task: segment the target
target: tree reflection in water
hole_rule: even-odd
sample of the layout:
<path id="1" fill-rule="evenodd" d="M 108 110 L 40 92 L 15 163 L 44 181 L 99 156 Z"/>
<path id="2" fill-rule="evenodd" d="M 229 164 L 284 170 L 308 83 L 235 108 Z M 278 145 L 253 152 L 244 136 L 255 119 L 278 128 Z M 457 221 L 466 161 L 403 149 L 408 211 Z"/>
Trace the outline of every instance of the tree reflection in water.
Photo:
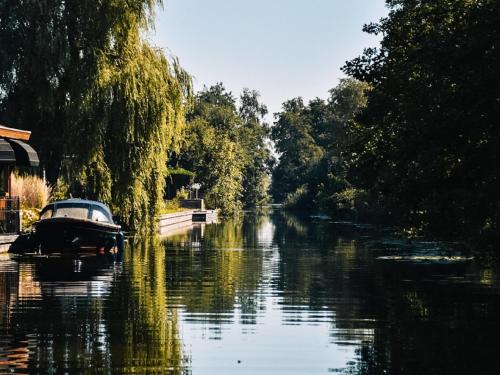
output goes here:
<path id="1" fill-rule="evenodd" d="M 341 373 L 364 374 L 500 374 L 500 360 L 498 356 L 500 345 L 497 335 L 500 330 L 500 308 L 498 272 L 490 267 L 485 269 L 476 263 L 453 258 L 446 248 L 434 243 L 408 242 L 363 226 L 335 225 L 324 220 L 310 220 L 282 212 L 275 217 L 276 228 L 275 237 L 280 249 L 281 264 L 280 281 L 287 303 L 294 304 L 306 303 L 309 308 L 318 309 L 322 304 L 335 313 L 331 331 L 333 341 L 348 344 L 358 343 L 358 358 L 337 371 Z M 416 257 L 419 261 L 394 261 L 381 259 L 383 255 L 405 254 L 406 252 L 429 255 Z M 385 241 L 391 245 L 383 246 Z"/>
<path id="2" fill-rule="evenodd" d="M 195 321 L 202 321 L 215 324 L 214 334 L 217 335 L 219 324 L 232 322 L 234 318 L 234 311 L 237 305 L 242 310 L 241 319 L 253 321 L 257 306 L 256 296 L 262 276 L 262 252 L 251 246 L 252 232 L 258 228 L 245 218 L 207 226 L 196 226 L 190 231 L 184 234 L 168 238 L 165 243 L 168 254 L 166 262 L 168 277 L 168 288 L 171 292 L 171 303 L 180 304 L 186 309 L 188 319 Z M 193 236 L 200 243 L 200 247 L 182 246 L 186 244 L 191 244 Z"/>
<path id="3" fill-rule="evenodd" d="M 500 374 L 499 342 L 496 335 L 500 330 L 500 284 L 497 266 L 484 267 L 450 252 L 439 244 L 420 241 L 408 241 L 372 227 L 333 223 L 323 218 L 308 218 L 277 211 L 258 215 L 248 214 L 239 219 L 208 226 L 200 225 L 166 238 L 136 238 L 128 243 L 122 263 L 96 256 L 82 257 L 79 262 L 67 257 L 24 257 L 0 260 L 0 372 L 33 373 L 159 373 L 176 374 L 201 373 L 234 374 L 239 368 L 251 373 L 262 371 L 275 374 L 305 373 L 376 374 Z"/>
<path id="4" fill-rule="evenodd" d="M 130 251 L 125 252 L 124 264 L 127 266 L 112 291 L 109 300 L 107 321 L 109 326 L 112 364 L 113 368 L 123 368 L 127 373 L 154 374 L 160 373 L 177 374 L 189 373 L 189 358 L 184 356 L 178 330 L 177 310 L 166 303 L 168 293 L 166 281 L 167 277 L 165 265 L 165 252 L 161 242 L 158 237 L 134 238 Z M 116 314 L 123 315 L 116 320 Z"/>
<path id="5" fill-rule="evenodd" d="M 369 226 L 332 223 L 328 220 L 305 218 L 281 211 L 268 216 L 246 216 L 242 219 L 205 228 L 202 236 L 197 228 L 184 235 L 167 239 L 168 288 L 171 300 L 185 309 L 182 325 L 205 324 L 209 333 L 207 339 L 225 340 L 224 329 L 237 323 L 255 325 L 258 319 L 270 314 L 268 300 L 278 301 L 282 325 L 296 326 L 321 325 L 327 318 L 332 351 L 355 347 L 355 355 L 341 367 L 324 368 L 325 372 L 352 374 L 392 374 L 495 373 L 500 368 L 496 353 L 499 347 L 495 334 L 500 328 L 497 272 L 490 267 L 485 270 L 465 258 L 453 257 L 437 244 L 410 242 Z M 421 261 L 404 261 L 384 260 L 382 256 L 416 254 Z M 265 326 L 246 331 L 257 333 L 277 327 Z M 265 358 L 264 353 L 254 346 L 255 356 Z M 190 246 L 190 236 L 195 236 L 198 246 Z M 316 355 L 304 349 L 304 357 Z M 206 350 L 210 352 L 210 344 L 206 342 Z"/>
<path id="6" fill-rule="evenodd" d="M 165 306 L 166 290 L 164 260 L 165 254 L 158 239 L 149 239 L 145 241 L 137 240 L 125 252 L 126 259 L 123 265 L 114 263 L 106 257 L 87 256 L 75 261 L 75 257 L 25 258 L 19 259 L 17 272 L 3 273 L 3 292 L 0 297 L 9 301 L 2 316 L 8 316 L 8 321 L 2 321 L 3 342 L 9 342 L 3 345 L 1 369 L 15 369 L 16 373 L 22 373 L 23 367 L 28 372 L 48 373 L 52 372 L 85 373 L 154 373 L 183 374 L 188 373 L 188 359 L 184 358 L 178 332 L 176 311 Z"/>

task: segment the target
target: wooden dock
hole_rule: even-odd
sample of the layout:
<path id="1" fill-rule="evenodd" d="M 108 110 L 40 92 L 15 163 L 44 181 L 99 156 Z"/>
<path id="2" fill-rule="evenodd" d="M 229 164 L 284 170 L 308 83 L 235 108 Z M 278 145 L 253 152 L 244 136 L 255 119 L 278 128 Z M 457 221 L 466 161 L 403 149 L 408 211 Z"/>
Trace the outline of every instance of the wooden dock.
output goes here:
<path id="1" fill-rule="evenodd" d="M 160 216 L 159 221 L 159 234 L 163 235 L 179 229 L 190 227 L 194 223 L 213 223 L 217 221 L 217 210 L 188 210 L 179 212 L 166 214 Z"/>

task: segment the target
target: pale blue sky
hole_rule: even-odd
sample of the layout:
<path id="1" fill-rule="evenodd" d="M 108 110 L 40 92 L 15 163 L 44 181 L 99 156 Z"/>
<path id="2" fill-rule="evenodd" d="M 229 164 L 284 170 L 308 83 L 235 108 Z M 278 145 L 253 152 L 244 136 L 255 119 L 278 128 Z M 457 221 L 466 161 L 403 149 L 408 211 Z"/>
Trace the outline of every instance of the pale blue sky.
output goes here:
<path id="1" fill-rule="evenodd" d="M 179 57 L 182 66 L 195 76 L 195 89 L 221 82 L 237 96 L 244 87 L 258 90 L 271 113 L 279 111 L 283 101 L 298 96 L 308 100 L 318 96 L 326 99 L 329 89 L 335 86 L 343 75 L 340 70 L 345 61 L 359 55 L 365 47 L 378 45 L 378 38 L 361 32 L 363 23 L 376 21 L 388 13 L 382 0 L 166 0 L 164 9 L 157 12 L 156 32 L 148 37 L 159 47 L 164 48 L 167 53 Z"/>

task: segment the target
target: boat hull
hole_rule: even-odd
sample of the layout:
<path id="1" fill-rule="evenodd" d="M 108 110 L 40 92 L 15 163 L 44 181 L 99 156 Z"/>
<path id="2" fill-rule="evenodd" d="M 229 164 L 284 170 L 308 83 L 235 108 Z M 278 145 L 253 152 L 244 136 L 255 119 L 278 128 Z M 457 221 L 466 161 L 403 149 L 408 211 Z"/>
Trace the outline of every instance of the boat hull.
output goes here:
<path id="1" fill-rule="evenodd" d="M 42 251 L 47 252 L 68 250 L 69 251 L 79 250 L 85 248 L 98 249 L 112 247 L 121 229 L 119 225 L 94 221 L 86 219 L 79 219 L 67 217 L 55 217 L 42 220 L 35 224 L 35 240 L 40 246 Z"/>

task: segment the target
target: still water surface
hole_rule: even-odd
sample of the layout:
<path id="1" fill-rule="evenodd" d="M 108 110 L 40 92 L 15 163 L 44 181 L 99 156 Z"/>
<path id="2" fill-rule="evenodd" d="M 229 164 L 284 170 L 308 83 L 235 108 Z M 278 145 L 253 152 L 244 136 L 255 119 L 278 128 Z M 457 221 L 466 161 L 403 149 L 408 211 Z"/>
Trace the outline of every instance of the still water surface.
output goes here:
<path id="1" fill-rule="evenodd" d="M 276 211 L 266 214 L 249 214 L 239 220 L 187 229 L 166 238 L 130 239 L 122 259 L 91 256 L 69 257 L 53 256 L 5 255 L 0 261 L 0 373 L 49 373 L 217 374 L 500 374 L 500 284 L 497 269 L 481 267 L 466 255 L 446 250 L 438 243 L 402 241 L 389 232 L 316 218 L 302 218 Z"/>

